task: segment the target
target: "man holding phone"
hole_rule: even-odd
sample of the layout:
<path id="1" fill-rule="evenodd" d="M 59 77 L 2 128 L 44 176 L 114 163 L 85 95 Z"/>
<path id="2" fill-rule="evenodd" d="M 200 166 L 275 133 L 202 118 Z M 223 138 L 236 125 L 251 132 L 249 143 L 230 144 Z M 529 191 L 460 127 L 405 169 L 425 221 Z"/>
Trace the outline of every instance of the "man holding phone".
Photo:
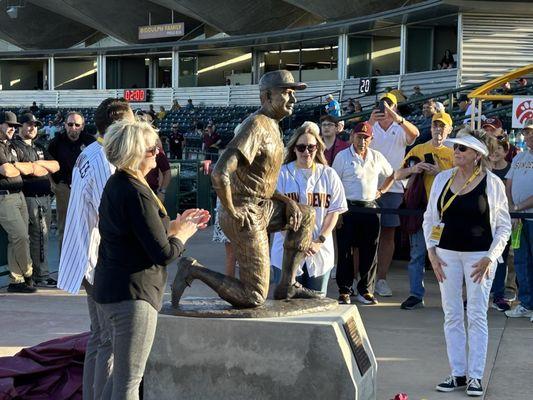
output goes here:
<path id="1" fill-rule="evenodd" d="M 453 167 L 453 149 L 442 145 L 452 130 L 452 119 L 448 113 L 434 113 L 432 120 L 431 131 L 432 139 L 411 149 L 404 159 L 404 168 L 395 171 L 395 179 L 400 180 L 410 177 L 414 174 L 422 174 L 426 197 L 424 203 L 426 204 L 435 177 L 440 171 Z M 408 265 L 408 270 L 410 286 L 410 295 L 401 305 L 402 309 L 410 310 L 424 307 L 423 299 L 425 292 L 423 281 L 427 251 L 421 224 L 419 228 L 415 233 L 409 234 L 410 246 L 410 261 Z M 411 160 L 421 160 L 413 165 L 408 165 Z"/>
<path id="2" fill-rule="evenodd" d="M 413 144 L 419 135 L 418 128 L 397 113 L 397 97 L 392 93 L 386 93 L 380 100 L 378 108 L 372 112 L 369 122 L 373 129 L 373 140 L 370 147 L 380 152 L 387 160 L 395 171 L 401 168 L 407 146 Z M 378 250 L 378 267 L 375 293 L 381 296 L 392 296 L 392 292 L 386 280 L 386 276 L 391 263 L 394 252 L 394 240 L 395 228 L 400 225 L 399 214 L 381 214 L 381 227 Z M 402 183 L 398 181 L 393 184 L 389 191 L 379 198 L 378 203 L 381 208 L 387 208 L 398 209 L 402 201 L 404 189 Z"/>

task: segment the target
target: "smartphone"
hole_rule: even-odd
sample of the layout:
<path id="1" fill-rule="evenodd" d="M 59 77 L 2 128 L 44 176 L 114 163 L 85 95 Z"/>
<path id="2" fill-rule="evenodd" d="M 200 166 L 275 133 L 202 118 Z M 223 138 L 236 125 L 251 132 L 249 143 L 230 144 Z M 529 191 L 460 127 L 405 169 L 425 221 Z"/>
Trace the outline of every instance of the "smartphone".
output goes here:
<path id="1" fill-rule="evenodd" d="M 435 165 L 435 161 L 432 153 L 429 153 L 424 155 L 424 162 L 426 163 Z"/>
<path id="2" fill-rule="evenodd" d="M 384 114 L 385 112 L 385 105 L 383 100 L 381 100 L 380 102 L 379 100 L 378 106 L 379 112 Z"/>

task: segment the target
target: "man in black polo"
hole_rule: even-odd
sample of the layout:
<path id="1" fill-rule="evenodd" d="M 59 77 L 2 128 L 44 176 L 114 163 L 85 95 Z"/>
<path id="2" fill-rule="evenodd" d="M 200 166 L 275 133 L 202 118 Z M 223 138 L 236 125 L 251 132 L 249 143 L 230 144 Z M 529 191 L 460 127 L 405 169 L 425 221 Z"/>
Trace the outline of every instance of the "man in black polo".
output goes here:
<path id="1" fill-rule="evenodd" d="M 72 172 L 76 161 L 81 152 L 90 144 L 95 141 L 94 137 L 83 132 L 84 126 L 84 116 L 77 112 L 71 112 L 66 116 L 65 128 L 65 132 L 58 135 L 49 143 L 48 151 L 54 160 L 58 161 L 60 168 L 58 172 L 52 174 L 53 184 L 52 188 L 56 196 L 56 206 L 58 230 L 59 249 L 61 253 L 61 248 L 65 226 L 66 215 L 69 201 L 72 176 Z"/>
<path id="2" fill-rule="evenodd" d="M 48 265 L 48 239 L 51 216 L 50 198 L 51 192 L 51 186 L 48 173 L 56 173 L 59 169 L 59 163 L 51 158 L 47 150 L 41 145 L 34 142 L 37 135 L 38 126 L 42 126 L 41 122 L 37 120 L 33 114 L 27 113 L 20 118 L 21 126 L 18 136 L 12 143 L 17 152 L 18 159 L 23 162 L 33 162 L 46 170 L 46 174 L 42 176 L 28 175 L 23 176 L 23 192 L 26 200 L 29 218 L 28 230 L 30 242 L 30 254 L 33 266 L 33 279 L 36 286 L 55 287 L 58 282 L 50 277 Z"/>
<path id="3" fill-rule="evenodd" d="M 36 291 L 32 279 L 32 264 L 29 247 L 28 224 L 28 213 L 25 199 L 22 191 L 23 183 L 21 175 L 35 174 L 39 175 L 43 172 L 40 167 L 31 163 L 24 163 L 19 161 L 16 151 L 12 145 L 11 140 L 15 132 L 15 128 L 20 126 L 14 113 L 8 111 L 0 113 L 0 224 L 8 234 L 8 244 L 7 248 L 8 266 L 10 273 L 10 282 L 7 292 L 32 293 Z"/>

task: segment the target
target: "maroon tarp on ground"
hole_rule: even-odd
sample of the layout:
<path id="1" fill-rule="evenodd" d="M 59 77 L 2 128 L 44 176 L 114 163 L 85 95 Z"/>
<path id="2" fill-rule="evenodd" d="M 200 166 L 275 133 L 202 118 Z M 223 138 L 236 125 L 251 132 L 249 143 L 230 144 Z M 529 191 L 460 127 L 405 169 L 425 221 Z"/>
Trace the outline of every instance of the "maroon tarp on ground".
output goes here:
<path id="1" fill-rule="evenodd" d="M 0 400 L 8 400 L 18 398 L 29 400 L 82 400 L 82 386 L 83 364 L 89 332 L 81 334 L 59 338 L 22 350 L 13 357 L 0 357 Z"/>

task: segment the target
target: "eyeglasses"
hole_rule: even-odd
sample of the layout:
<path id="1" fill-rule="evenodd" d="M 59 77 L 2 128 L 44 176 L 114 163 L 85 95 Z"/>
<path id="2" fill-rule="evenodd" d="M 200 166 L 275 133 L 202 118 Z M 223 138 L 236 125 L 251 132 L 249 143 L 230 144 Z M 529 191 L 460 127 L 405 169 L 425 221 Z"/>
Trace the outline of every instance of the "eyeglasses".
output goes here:
<path id="1" fill-rule="evenodd" d="M 157 145 L 155 146 L 153 146 L 147 149 L 146 148 L 146 153 L 150 153 L 153 157 L 154 156 L 159 152 L 159 149 Z"/>
<path id="2" fill-rule="evenodd" d="M 467 146 L 460 144 L 454 144 L 453 147 L 454 150 L 459 150 L 461 152 L 466 152 L 469 148 Z"/>
<path id="3" fill-rule="evenodd" d="M 321 123 L 321 126 L 324 127 L 328 127 L 335 126 L 336 124 L 332 122 L 325 122 Z"/>
<path id="4" fill-rule="evenodd" d="M 81 127 L 81 124 L 77 123 L 68 123 L 66 124 L 70 127 L 74 127 L 74 126 L 78 128 Z"/>
<path id="5" fill-rule="evenodd" d="M 307 144 L 309 145 L 303 144 L 299 144 L 295 146 L 296 150 L 301 153 L 305 152 L 306 148 L 310 154 L 315 151 L 316 151 L 317 147 L 317 145 L 315 144 Z"/>

